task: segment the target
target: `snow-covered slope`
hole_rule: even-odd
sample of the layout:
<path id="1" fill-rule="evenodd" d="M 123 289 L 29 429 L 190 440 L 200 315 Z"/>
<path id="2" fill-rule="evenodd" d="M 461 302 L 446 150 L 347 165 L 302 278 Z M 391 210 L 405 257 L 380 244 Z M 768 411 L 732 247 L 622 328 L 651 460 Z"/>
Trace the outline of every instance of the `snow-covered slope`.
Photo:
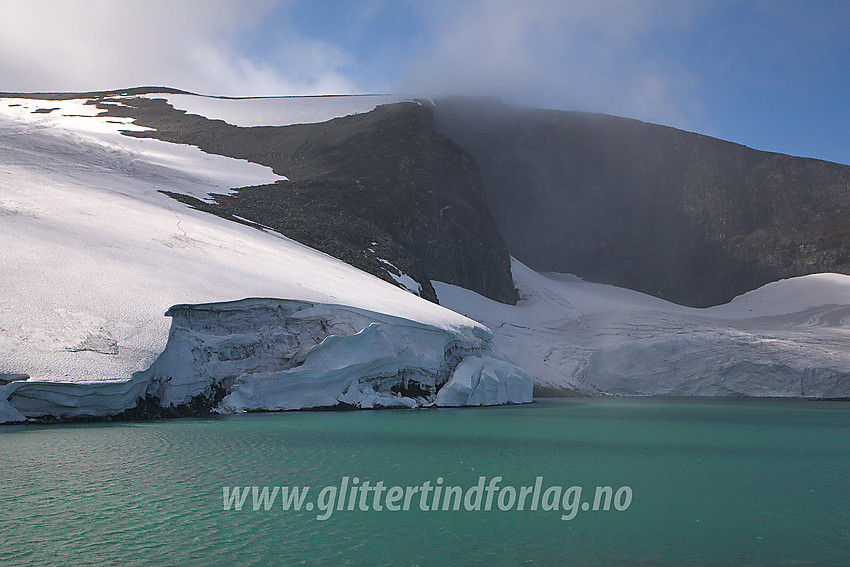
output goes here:
<path id="1" fill-rule="evenodd" d="M 176 109 L 218 120 L 222 120 L 233 125 L 246 127 L 259 126 L 282 126 L 322 122 L 349 115 L 368 112 L 380 105 L 394 103 L 411 99 L 390 95 L 352 95 L 246 98 L 240 99 L 181 94 L 153 93 L 145 96 L 149 98 L 164 99 Z"/>
<path id="2" fill-rule="evenodd" d="M 240 160 L 205 154 L 197 148 L 123 136 L 118 131 L 137 128 L 125 121 L 104 117 L 85 100 L 45 101 L 0 98 L 0 385 L 15 374 L 27 374 L 31 380 L 0 386 L 0 422 L 20 417 L 7 400 L 23 408 L 26 416 L 50 414 L 53 410 L 38 405 L 52 397 L 60 414 L 114 413 L 145 391 L 146 387 L 125 382 L 135 373 L 148 369 L 166 349 L 170 321 L 163 315 L 172 305 L 235 301 L 250 297 L 291 299 L 344 306 L 391 316 L 433 329 L 444 348 L 455 341 L 472 354 L 494 355 L 488 349 L 489 331 L 469 319 L 418 298 L 328 256 L 276 234 L 226 220 L 188 208 L 158 192 L 164 190 L 204 197 L 240 186 L 264 184 L 281 179 L 268 168 Z M 102 397 L 118 390 L 125 392 L 105 405 L 87 407 L 92 393 Z M 114 381 L 110 389 L 92 389 L 78 384 Z M 61 394 L 57 382 L 73 383 Z"/>
<path id="3" fill-rule="evenodd" d="M 850 397 L 850 276 L 831 274 L 812 275 L 776 282 L 738 297 L 727 304 L 705 309 L 687 308 L 632 291 L 601 284 L 588 283 L 568 274 L 538 274 L 514 259 L 512 269 L 522 300 L 515 306 L 498 304 L 465 289 L 434 282 L 441 303 L 489 326 L 495 335 L 494 343 L 544 386 L 574 390 L 583 394 L 664 395 L 732 395 L 800 397 Z"/>

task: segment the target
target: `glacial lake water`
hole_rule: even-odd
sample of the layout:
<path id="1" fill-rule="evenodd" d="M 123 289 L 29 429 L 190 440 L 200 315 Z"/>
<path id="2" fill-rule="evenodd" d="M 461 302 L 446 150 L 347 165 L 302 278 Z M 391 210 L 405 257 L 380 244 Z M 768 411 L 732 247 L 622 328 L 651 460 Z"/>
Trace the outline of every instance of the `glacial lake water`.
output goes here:
<path id="1" fill-rule="evenodd" d="M 408 411 L 300 412 L 147 422 L 0 427 L 0 565 L 389 565 L 752 566 L 850 565 L 850 403 L 790 400 L 608 399 L 545 399 L 529 406 Z M 415 492 L 409 510 L 374 510 L 375 485 L 407 487 L 424 485 L 473 489 L 482 478 L 502 477 L 494 487 L 491 510 L 475 509 L 474 490 L 470 508 L 422 510 Z M 225 488 L 262 487 L 310 487 L 304 502 L 314 509 L 284 510 L 279 495 L 269 510 L 254 510 L 252 488 L 240 511 L 232 499 L 226 511 Z M 529 492 L 540 476 L 542 489 L 583 487 L 559 501 L 560 510 L 531 509 Z M 339 498 L 344 476 L 349 486 L 373 485 L 363 512 L 360 499 Z M 605 488 L 594 511 L 595 487 L 608 486 L 619 495 L 605 511 Z M 527 487 L 525 509 L 517 510 L 521 487 Z M 576 504 L 574 518 L 565 521 L 564 507 Z M 321 490 L 323 494 L 326 520 L 318 520 Z M 333 491 L 343 506 L 328 506 Z M 551 508 L 558 492 L 552 491 L 547 502 Z"/>

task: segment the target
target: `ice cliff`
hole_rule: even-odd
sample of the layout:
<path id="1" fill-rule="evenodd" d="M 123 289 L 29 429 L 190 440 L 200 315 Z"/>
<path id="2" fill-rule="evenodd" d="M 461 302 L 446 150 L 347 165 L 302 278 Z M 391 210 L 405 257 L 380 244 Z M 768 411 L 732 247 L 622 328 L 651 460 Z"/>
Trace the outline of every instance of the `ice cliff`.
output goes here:
<path id="1" fill-rule="evenodd" d="M 234 412 L 344 406 L 363 408 L 487 405 L 532 402 L 533 378 L 495 353 L 489 344 L 492 335 L 484 327 L 472 326 L 454 331 L 428 324 L 358 308 L 296 300 L 251 298 L 239 301 L 175 306 L 167 311 L 173 322 L 165 349 L 148 370 L 140 371 L 127 382 L 71 383 L 16 381 L 0 387 L 0 423 L 48 416 L 61 418 L 112 415 L 137 410 L 142 403 L 168 409 L 181 408 L 188 412 Z"/>
<path id="2" fill-rule="evenodd" d="M 486 324 L 494 334 L 493 344 L 524 369 L 534 375 L 540 391 L 588 395 L 753 396 L 773 397 L 850 398 L 850 275 L 816 274 L 771 283 L 722 305 L 704 309 L 684 307 L 640 293 L 607 285 L 591 283 L 566 274 L 539 274 L 514 259 L 512 272 L 523 299 L 515 306 L 498 304 L 467 290 L 435 282 L 440 303 Z"/>

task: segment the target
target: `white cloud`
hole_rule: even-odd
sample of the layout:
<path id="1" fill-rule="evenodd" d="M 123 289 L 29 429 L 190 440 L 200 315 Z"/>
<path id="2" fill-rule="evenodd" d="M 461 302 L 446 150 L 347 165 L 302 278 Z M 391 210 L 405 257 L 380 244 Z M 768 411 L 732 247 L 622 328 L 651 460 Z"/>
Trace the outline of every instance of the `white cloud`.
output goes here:
<path id="1" fill-rule="evenodd" d="M 0 91 L 97 90 L 143 85 L 164 85 L 211 94 L 241 95 L 351 92 L 355 87 L 339 70 L 345 59 L 343 53 L 331 45 L 298 37 L 291 29 L 268 40 L 280 48 L 264 60 L 245 53 L 240 47 L 245 45 L 244 36 L 253 33 L 277 4 L 272 1 L 207 0 L 126 2 L 118 0 L 63 1 L 59 0 L 0 0 Z"/>
<path id="2" fill-rule="evenodd" d="M 360 53 L 361 61 L 346 51 L 345 38 L 306 36 L 301 22 L 292 21 L 291 0 L 146 0 L 138 3 L 119 0 L 0 0 L 0 91 L 98 90 L 143 85 L 163 85 L 209 94 L 242 95 L 374 92 L 395 81 L 397 90 L 407 93 L 496 95 L 514 104 L 599 111 L 686 127 L 691 117 L 699 113 L 696 79 L 675 57 L 646 47 L 660 34 L 692 26 L 699 6 L 690 0 L 678 2 L 587 0 L 439 0 L 405 5 L 422 16 L 412 44 L 398 45 L 403 77 L 386 77 L 388 71 L 363 69 L 370 57 Z M 373 0 L 345 12 L 352 18 L 351 27 L 398 10 L 400 5 Z M 353 76 L 370 76 L 377 84 L 356 85 Z"/>
<path id="3" fill-rule="evenodd" d="M 495 95 L 518 104 L 599 111 L 681 126 L 687 126 L 686 117 L 699 108 L 694 95 L 695 80 L 691 73 L 676 63 L 674 56 L 666 57 L 645 48 L 657 33 L 688 28 L 696 16 L 698 8 L 688 2 L 677 3 L 569 0 L 528 0 L 521 2 L 498 0 L 475 0 L 464 3 L 438 3 L 423 11 L 432 32 L 429 45 L 424 45 L 421 56 L 408 66 L 409 71 L 399 82 L 399 90 L 449 94 Z"/>

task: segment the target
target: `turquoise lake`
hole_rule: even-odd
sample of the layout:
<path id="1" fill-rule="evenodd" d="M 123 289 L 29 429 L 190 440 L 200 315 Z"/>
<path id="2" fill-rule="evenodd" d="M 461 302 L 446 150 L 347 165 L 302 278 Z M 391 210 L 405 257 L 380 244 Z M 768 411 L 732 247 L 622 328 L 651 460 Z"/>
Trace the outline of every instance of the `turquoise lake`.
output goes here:
<path id="1" fill-rule="evenodd" d="M 258 414 L 150 422 L 0 427 L 0 565 L 391 565 L 752 566 L 850 565 L 850 403 L 793 400 L 600 398 L 596 399 L 544 399 L 527 406 L 485 408 Z M 326 520 L 319 520 L 319 493 L 325 486 L 340 490 L 343 477 L 386 486 L 459 486 L 465 490 L 500 476 L 497 489 L 530 487 L 542 476 L 542 487 L 582 487 L 574 518 L 563 521 L 564 510 L 499 509 L 496 491 L 491 509 L 420 509 L 418 495 L 406 511 L 332 507 Z M 309 486 L 306 500 L 314 509 L 284 510 L 280 499 L 255 511 L 250 494 L 241 510 L 225 509 L 224 488 Z M 620 490 L 619 508 L 592 509 L 597 485 Z M 503 504 L 510 503 L 511 490 L 505 490 Z"/>

